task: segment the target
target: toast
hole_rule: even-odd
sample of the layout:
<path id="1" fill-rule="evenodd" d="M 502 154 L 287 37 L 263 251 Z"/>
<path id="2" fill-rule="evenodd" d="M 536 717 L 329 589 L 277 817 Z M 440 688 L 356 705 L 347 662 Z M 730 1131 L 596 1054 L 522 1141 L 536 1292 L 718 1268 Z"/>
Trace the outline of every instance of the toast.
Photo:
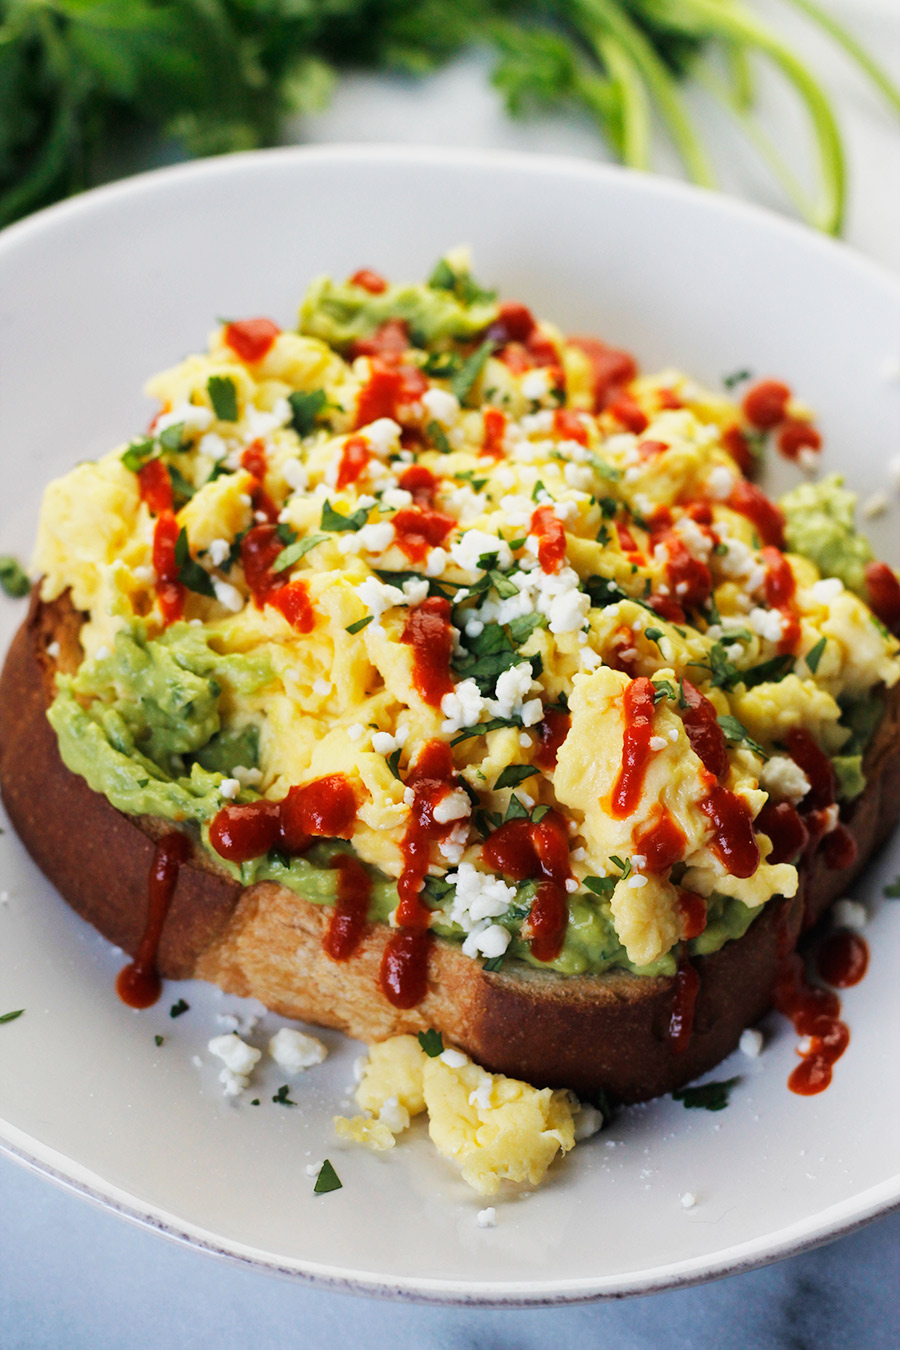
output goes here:
<path id="1" fill-rule="evenodd" d="M 366 1042 L 433 1027 L 488 1069 L 543 1086 L 572 1088 L 587 1101 L 604 1093 L 628 1103 L 670 1092 L 707 1071 L 735 1048 L 742 1030 L 768 1010 L 779 967 L 803 929 L 816 921 L 857 876 L 894 825 L 900 805 L 900 685 L 886 698 L 885 713 L 865 755 L 866 788 L 841 814 L 856 845 L 856 859 L 849 867 L 829 868 L 821 848 L 801 860 L 801 887 L 793 900 L 771 899 L 743 936 L 693 961 L 699 980 L 692 1035 L 683 1049 L 675 1054 L 668 1032 L 678 991 L 676 979 L 609 971 L 595 976 L 565 976 L 510 960 L 493 974 L 451 942 L 435 940 L 425 999 L 409 1011 L 396 1007 L 383 995 L 378 976 L 390 927 L 371 923 L 351 960 L 335 962 L 322 950 L 329 910 L 270 880 L 242 888 L 198 843 L 181 869 L 158 949 L 158 972 L 167 979 L 203 978 L 236 995 L 256 997 L 278 1014 L 333 1027 Z M 172 826 L 159 818 L 126 816 L 64 766 L 46 712 L 53 697 L 56 671 L 73 672 L 81 660 L 79 633 L 83 619 L 66 595 L 45 604 L 36 589 L 0 675 L 0 784 L 9 818 L 32 857 L 69 904 L 111 942 L 134 955 L 147 920 L 148 881 L 156 840 Z"/>

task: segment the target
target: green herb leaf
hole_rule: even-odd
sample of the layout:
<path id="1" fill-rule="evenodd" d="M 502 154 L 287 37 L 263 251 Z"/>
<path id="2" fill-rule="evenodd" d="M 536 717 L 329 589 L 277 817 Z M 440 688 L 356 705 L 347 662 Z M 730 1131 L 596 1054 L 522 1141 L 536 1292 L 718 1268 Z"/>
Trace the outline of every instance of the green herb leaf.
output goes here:
<path id="1" fill-rule="evenodd" d="M 682 1102 L 687 1109 L 704 1109 L 710 1111 L 718 1111 L 724 1109 L 728 1104 L 730 1092 L 741 1081 L 738 1076 L 725 1080 L 681 1089 L 673 1092 L 673 1099 Z"/>
<path id="2" fill-rule="evenodd" d="M 461 363 L 460 359 L 454 352 L 437 352 L 429 354 L 421 368 L 426 375 L 432 378 L 450 378 L 459 370 Z"/>
<path id="3" fill-rule="evenodd" d="M 183 997 L 177 1000 L 170 1008 L 170 1017 L 174 1019 L 182 1015 L 188 1011 L 190 1006 Z"/>
<path id="4" fill-rule="evenodd" d="M 416 1033 L 418 1041 L 425 1054 L 430 1058 L 436 1058 L 443 1052 L 444 1048 L 442 1033 L 433 1028 Z"/>
<path id="5" fill-rule="evenodd" d="M 630 859 L 624 860 L 616 855 L 611 855 L 610 860 L 613 864 L 620 869 L 622 876 L 618 879 L 622 880 L 626 879 L 632 872 L 632 864 Z"/>
<path id="6" fill-rule="evenodd" d="M 538 804 L 533 810 L 531 814 L 532 823 L 539 824 L 550 811 L 553 808 L 548 804 Z"/>
<path id="7" fill-rule="evenodd" d="M 367 522 L 369 511 L 364 506 L 349 516 L 344 515 L 333 508 L 330 501 L 326 500 L 323 506 L 320 529 L 330 532 L 340 532 L 357 531 Z"/>
<path id="8" fill-rule="evenodd" d="M 387 759 L 387 764 L 393 775 L 396 779 L 400 780 L 399 765 L 401 755 L 402 747 L 398 747 L 395 751 L 393 751 Z"/>
<path id="9" fill-rule="evenodd" d="M 221 421 L 235 423 L 238 419 L 238 406 L 237 389 L 233 379 L 229 376 L 211 375 L 207 382 L 207 389 L 213 409 L 217 418 Z"/>
<path id="10" fill-rule="evenodd" d="M 720 715 L 717 719 L 718 724 L 729 741 L 736 744 L 744 744 L 755 753 L 759 755 L 764 759 L 768 759 L 768 755 L 762 746 L 750 736 L 747 730 L 739 719 L 731 715 Z"/>
<path id="11" fill-rule="evenodd" d="M 443 454 L 451 454 L 453 451 L 450 443 L 444 430 L 436 420 L 431 420 L 426 424 L 425 431 L 429 439 L 437 450 Z"/>
<path id="12" fill-rule="evenodd" d="M 517 819 L 529 819 L 529 811 L 516 795 L 511 795 L 506 812 L 503 818 L 503 823 Z"/>
<path id="13" fill-rule="evenodd" d="M 883 894 L 886 898 L 893 899 L 900 899 L 900 875 L 892 882 L 887 884 L 883 889 Z"/>
<path id="14" fill-rule="evenodd" d="M 613 482 L 622 478 L 621 470 L 615 466 L 608 463 L 596 454 L 588 454 L 588 461 L 600 477 Z"/>
<path id="15" fill-rule="evenodd" d="M 492 339 L 485 339 L 463 363 L 459 370 L 453 374 L 450 380 L 450 388 L 461 404 L 464 403 L 472 388 L 480 376 L 486 364 L 496 345 Z"/>
<path id="16" fill-rule="evenodd" d="M 778 682 L 791 672 L 794 666 L 794 657 L 788 653 L 776 656 L 743 671 L 740 676 L 747 689 L 753 688 L 762 683 Z"/>
<path id="17" fill-rule="evenodd" d="M 827 639 L 824 635 L 815 644 L 806 655 L 804 659 L 809 670 L 814 674 L 817 672 L 818 666 L 827 643 Z"/>
<path id="18" fill-rule="evenodd" d="M 132 472 L 137 473 L 151 460 L 159 457 L 159 448 L 152 437 L 144 437 L 132 441 L 120 458 L 123 465 Z"/>
<path id="19" fill-rule="evenodd" d="M 316 1180 L 314 1187 L 314 1194 L 323 1194 L 342 1189 L 342 1183 L 330 1161 L 326 1159 L 323 1163 Z"/>
<path id="20" fill-rule="evenodd" d="M 276 1093 L 272 1098 L 273 1103 L 288 1106 L 295 1106 L 296 1102 L 289 1097 L 289 1087 L 286 1083 L 278 1088 Z"/>
<path id="21" fill-rule="evenodd" d="M 9 598 L 21 598 L 29 592 L 30 588 L 29 578 L 17 559 L 10 555 L 2 555 L 0 559 L 0 588 Z"/>
<path id="22" fill-rule="evenodd" d="M 548 621 L 544 615 L 536 613 L 530 613 L 511 620 L 508 625 L 509 634 L 516 646 L 521 646 L 537 628 L 546 628 Z"/>
<path id="23" fill-rule="evenodd" d="M 178 579 L 189 591 L 211 598 L 215 598 L 215 589 L 209 573 L 198 563 L 190 555 L 186 530 L 183 526 L 178 535 L 175 547 L 175 560 L 178 571 Z"/>
<path id="24" fill-rule="evenodd" d="M 374 615 L 370 614 L 353 623 L 344 629 L 349 634 L 354 635 L 360 632 L 373 621 Z"/>
<path id="25" fill-rule="evenodd" d="M 271 569 L 272 573 L 279 573 L 288 569 L 301 559 L 310 551 L 321 543 L 326 541 L 327 536 L 323 534 L 313 534 L 303 539 L 289 544 L 277 555 Z"/>
<path id="26" fill-rule="evenodd" d="M 494 784 L 494 790 L 496 791 L 517 786 L 528 778 L 538 773 L 538 767 L 531 765 L 509 765 L 504 768 Z"/>
<path id="27" fill-rule="evenodd" d="M 745 382 L 753 378 L 753 374 L 751 370 L 744 368 L 739 369 L 722 377 L 722 382 L 725 387 L 730 390 L 734 389 L 738 384 Z"/>
<path id="28" fill-rule="evenodd" d="M 327 396 L 324 391 L 296 391 L 287 396 L 291 409 L 291 425 L 300 437 L 304 437 L 308 435 L 314 430 L 317 418 L 327 404 Z"/>
<path id="29" fill-rule="evenodd" d="M 178 468 L 173 465 L 168 465 L 168 472 L 173 491 L 176 497 L 180 497 L 186 501 L 191 499 L 195 494 L 197 490 L 183 475 Z"/>
<path id="30" fill-rule="evenodd" d="M 500 970 L 505 960 L 505 953 L 501 955 L 484 960 L 482 966 L 482 970 L 486 972 L 493 973 Z"/>
<path id="31" fill-rule="evenodd" d="M 672 683 L 667 680 L 654 681 L 654 703 L 659 703 L 662 699 L 667 698 L 674 702 L 677 698 L 676 690 Z"/>
<path id="32" fill-rule="evenodd" d="M 164 1043 L 165 1037 L 159 1034 L 154 1035 L 154 1040 L 157 1047 L 161 1047 Z"/>
<path id="33" fill-rule="evenodd" d="M 172 452 L 179 452 L 186 448 L 184 442 L 184 423 L 177 423 L 164 429 L 157 438 L 163 449 Z"/>
<path id="34" fill-rule="evenodd" d="M 25 1009 L 21 1009 L 8 1012 L 0 1016 L 0 1024 L 8 1023 L 18 1019 L 24 1013 Z"/>
<path id="35" fill-rule="evenodd" d="M 661 629 L 653 627 L 647 627 L 644 631 L 644 636 L 649 640 L 657 644 L 664 635 Z"/>
<path id="36" fill-rule="evenodd" d="M 603 898 L 607 898 L 612 895 L 618 880 L 613 877 L 606 877 L 590 876 L 583 879 L 583 885 L 595 894 Z"/>
<path id="37" fill-rule="evenodd" d="M 464 729 L 451 740 L 450 745 L 454 747 L 470 738 L 483 735 L 495 730 L 508 727 L 521 727 L 521 721 L 517 719 L 498 717 L 484 723 L 480 723 Z"/>

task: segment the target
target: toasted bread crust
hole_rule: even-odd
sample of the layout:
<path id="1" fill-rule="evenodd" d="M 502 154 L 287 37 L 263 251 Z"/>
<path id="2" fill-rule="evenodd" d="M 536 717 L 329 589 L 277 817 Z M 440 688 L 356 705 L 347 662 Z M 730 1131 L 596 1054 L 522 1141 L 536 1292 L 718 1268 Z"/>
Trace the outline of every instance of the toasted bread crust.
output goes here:
<path id="1" fill-rule="evenodd" d="M 272 881 L 244 888 L 222 872 L 200 846 L 181 869 L 159 950 L 159 972 L 167 978 L 201 977 L 234 994 L 255 996 L 279 1014 L 340 1029 L 366 1042 L 434 1026 L 488 1069 L 542 1085 L 569 1087 L 588 1100 L 602 1090 L 623 1101 L 638 1101 L 669 1092 L 710 1069 L 735 1048 L 742 1030 L 766 1012 L 782 954 L 794 944 L 804 923 L 815 921 L 848 886 L 892 828 L 900 810 L 900 700 L 893 695 L 866 758 L 867 788 L 844 818 L 859 847 L 857 860 L 849 869 L 829 870 L 820 851 L 803 865 L 800 896 L 770 901 L 743 938 L 693 962 L 700 978 L 693 1033 L 685 1051 L 675 1054 L 667 1034 L 675 993 L 675 981 L 613 972 L 597 976 L 566 977 L 513 963 L 502 972 L 486 973 L 455 944 L 437 940 L 430 963 L 428 994 L 419 1006 L 406 1012 L 393 1007 L 380 991 L 378 975 L 389 927 L 371 924 L 352 959 L 338 964 L 326 955 L 321 944 L 330 912 Z M 169 825 L 153 818 L 125 816 L 63 765 L 47 714 L 57 668 L 74 669 L 80 658 L 78 636 L 81 620 L 66 597 L 46 605 L 34 593 L 27 619 L 15 637 L 0 678 L 0 784 L 9 817 L 35 861 L 72 907 L 110 940 L 133 955 L 143 932 L 147 908 L 147 882 L 156 839 Z M 55 661 L 46 652 L 50 640 L 61 645 Z"/>

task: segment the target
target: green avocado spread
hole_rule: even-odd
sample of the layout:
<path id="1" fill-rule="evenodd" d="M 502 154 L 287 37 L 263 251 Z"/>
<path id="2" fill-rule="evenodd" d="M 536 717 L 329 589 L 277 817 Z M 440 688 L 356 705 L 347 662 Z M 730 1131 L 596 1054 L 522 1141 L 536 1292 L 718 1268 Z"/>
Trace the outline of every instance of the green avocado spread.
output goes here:
<path id="1" fill-rule="evenodd" d="M 842 476 L 832 474 L 817 482 L 803 482 L 782 497 L 779 504 L 786 519 L 785 535 L 789 549 L 808 558 L 816 564 L 823 576 L 836 576 L 851 590 L 861 595 L 865 595 L 865 566 L 874 556 L 868 540 L 856 530 L 854 520 L 856 495 L 844 488 Z"/>
<path id="2" fill-rule="evenodd" d="M 231 694 L 261 691 L 273 677 L 267 661 L 258 656 L 222 655 L 213 650 L 214 635 L 202 628 L 178 622 L 150 641 L 139 621 L 117 634 L 113 652 L 83 664 L 75 676 L 58 677 L 58 693 L 48 712 L 65 765 L 128 815 L 152 815 L 194 828 L 219 867 L 247 885 L 266 879 L 279 882 L 314 904 L 334 904 L 337 881 L 332 859 L 350 846 L 338 841 L 316 843 L 303 857 L 288 857 L 275 851 L 240 866 L 228 863 L 210 848 L 209 823 L 225 803 L 223 779 L 256 767 L 259 733 L 255 724 L 230 725 L 227 712 Z M 563 949 L 553 963 L 537 962 L 520 930 L 534 899 L 534 882 L 521 883 L 507 913 L 498 920 L 514 933 L 508 956 L 565 974 L 600 973 L 613 967 L 651 976 L 674 974 L 677 960 L 671 952 L 650 966 L 636 967 L 628 959 L 615 931 L 608 900 L 581 892 L 569 897 L 569 917 Z M 696 955 L 713 951 L 746 931 L 755 913 L 736 899 L 714 895 L 709 903 L 707 928 L 687 945 Z M 451 885 L 434 877 L 426 885 L 426 899 L 435 912 L 432 929 L 442 937 L 462 943 L 466 933 L 448 917 L 454 892 Z M 386 922 L 398 904 L 397 882 L 368 867 L 373 882 L 369 919 Z M 244 787 L 236 800 L 253 801 L 259 794 Z"/>

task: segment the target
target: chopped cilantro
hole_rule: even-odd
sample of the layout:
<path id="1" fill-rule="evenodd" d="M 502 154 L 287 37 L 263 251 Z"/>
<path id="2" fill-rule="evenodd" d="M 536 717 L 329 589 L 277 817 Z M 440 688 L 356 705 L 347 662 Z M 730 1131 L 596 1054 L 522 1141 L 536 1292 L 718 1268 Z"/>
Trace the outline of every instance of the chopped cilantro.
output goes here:
<path id="1" fill-rule="evenodd" d="M 207 382 L 207 389 L 213 409 L 217 418 L 222 421 L 235 423 L 238 419 L 238 409 L 237 388 L 232 378 L 228 376 L 212 375 Z"/>
<path id="2" fill-rule="evenodd" d="M 751 369 L 741 368 L 729 374 L 722 377 L 722 381 L 723 385 L 730 390 L 734 389 L 738 384 L 748 381 L 753 377 Z"/>
<path id="3" fill-rule="evenodd" d="M 387 759 L 388 766 L 395 778 L 400 779 L 399 767 L 399 763 L 401 755 L 401 747 L 396 748 Z"/>
<path id="4" fill-rule="evenodd" d="M 793 669 L 794 659 L 789 653 L 776 656 L 766 661 L 749 668 L 741 673 L 740 677 L 748 689 L 767 682 L 778 682 L 782 679 Z"/>
<path id="5" fill-rule="evenodd" d="M 521 646 L 530 636 L 536 628 L 546 628 L 548 621 L 544 615 L 533 612 L 517 617 L 509 622 L 508 628 L 511 639 L 517 646 Z"/>
<path id="6" fill-rule="evenodd" d="M 717 719 L 718 724 L 729 741 L 738 744 L 744 744 L 755 753 L 767 760 L 768 755 L 760 744 L 750 736 L 743 724 L 735 717 L 731 715 L 720 715 Z"/>
<path id="7" fill-rule="evenodd" d="M 342 1188 L 342 1184 L 331 1162 L 326 1159 L 323 1163 L 316 1180 L 314 1188 L 314 1194 L 325 1194 Z"/>
<path id="8" fill-rule="evenodd" d="M 294 543 L 298 537 L 297 532 L 286 522 L 279 522 L 276 526 L 276 533 L 283 544 L 288 545 Z"/>
<path id="9" fill-rule="evenodd" d="M 362 507 L 349 516 L 344 515 L 333 508 L 330 501 L 326 500 L 323 506 L 320 527 L 323 531 L 338 532 L 358 531 L 366 522 L 368 518 L 368 508 Z"/>
<path id="10" fill-rule="evenodd" d="M 0 589 L 11 598 L 20 598 L 27 594 L 30 588 L 30 583 L 27 575 L 17 560 L 9 555 L 2 555 L 0 559 Z"/>
<path id="11" fill-rule="evenodd" d="M 449 352 L 436 352 L 429 354 L 421 368 L 424 373 L 432 378 L 450 378 L 459 370 L 461 362 L 459 357 L 455 353 Z"/>
<path id="12" fill-rule="evenodd" d="M 154 1035 L 154 1040 L 157 1047 L 161 1047 L 164 1043 L 165 1037 L 159 1034 Z"/>
<path id="13" fill-rule="evenodd" d="M 197 489 L 186 479 L 177 467 L 169 464 L 168 471 L 170 480 L 174 494 L 179 497 L 187 501 L 191 499 L 195 494 Z"/>
<path id="14" fill-rule="evenodd" d="M 609 464 L 596 454 L 589 454 L 588 461 L 599 475 L 603 478 L 609 481 L 618 481 L 621 477 L 621 471 L 616 467 Z"/>
<path id="15" fill-rule="evenodd" d="M 261 1104 L 259 1098 L 254 1098 L 256 1099 L 251 1099 L 250 1105 L 254 1106 L 258 1106 Z"/>
<path id="16" fill-rule="evenodd" d="M 498 717 L 484 723 L 480 723 L 464 729 L 458 733 L 450 743 L 451 748 L 473 737 L 487 734 L 492 731 L 508 727 L 520 727 L 521 723 L 518 719 Z"/>
<path id="17" fill-rule="evenodd" d="M 349 634 L 354 635 L 360 632 L 373 621 L 374 615 L 370 614 L 355 622 L 350 625 L 346 626 L 345 631 Z"/>
<path id="18" fill-rule="evenodd" d="M 612 893 L 617 883 L 617 879 L 613 877 L 606 877 L 591 876 L 583 878 L 583 885 L 595 894 L 603 898 L 608 898 Z"/>
<path id="19" fill-rule="evenodd" d="M 729 1079 L 681 1089 L 673 1092 L 673 1099 L 682 1102 L 687 1109 L 705 1109 L 711 1111 L 723 1110 L 728 1104 L 730 1092 L 740 1080 L 738 1076 Z"/>
<path id="20" fill-rule="evenodd" d="M 500 970 L 505 960 L 505 953 L 498 956 L 490 958 L 484 961 L 482 965 L 483 971 L 493 973 Z"/>
<path id="21" fill-rule="evenodd" d="M 315 547 L 326 540 L 326 536 L 322 534 L 313 534 L 301 540 L 288 544 L 277 556 L 271 568 L 273 573 L 278 573 L 291 567 Z"/>
<path id="22" fill-rule="evenodd" d="M 178 452 L 185 448 L 184 441 L 184 423 L 178 423 L 167 427 L 160 433 L 157 439 L 163 449 L 173 452 Z"/>
<path id="23" fill-rule="evenodd" d="M 462 405 L 482 373 L 488 359 L 494 350 L 495 344 L 492 339 L 485 339 L 462 364 L 458 371 L 454 372 L 450 379 L 450 388 Z"/>
<path id="24" fill-rule="evenodd" d="M 538 480 L 535 484 L 531 496 L 532 502 L 538 502 L 540 494 L 549 495 L 542 481 Z"/>
<path id="25" fill-rule="evenodd" d="M 300 437 L 308 436 L 313 430 L 318 416 L 327 404 L 327 396 L 324 391 L 296 391 L 287 396 L 291 409 L 291 425 Z"/>
<path id="26" fill-rule="evenodd" d="M 892 882 L 887 884 L 883 889 L 883 894 L 886 898 L 893 899 L 900 899 L 900 875 Z"/>
<path id="27" fill-rule="evenodd" d="M 9 1023 L 19 1018 L 24 1013 L 25 1009 L 19 1009 L 0 1015 L 0 1024 Z"/>
<path id="28" fill-rule="evenodd" d="M 664 698 L 668 698 L 674 702 L 677 696 L 675 688 L 669 680 L 659 680 L 654 683 L 654 703 L 658 703 Z"/>
<path id="29" fill-rule="evenodd" d="M 652 641 L 658 645 L 661 639 L 664 635 L 662 630 L 651 626 L 646 628 L 644 631 L 644 635 L 648 640 Z"/>
<path id="30" fill-rule="evenodd" d="M 515 795 L 511 795 L 509 803 L 503 821 L 505 823 L 511 820 L 520 819 L 529 819 L 529 812 L 522 802 Z"/>
<path id="31" fill-rule="evenodd" d="M 425 1053 L 429 1058 L 436 1058 L 443 1052 L 444 1046 L 441 1032 L 433 1028 L 428 1029 L 417 1033 L 418 1042 Z"/>
<path id="32" fill-rule="evenodd" d="M 547 804 L 540 804 L 534 808 L 531 814 L 532 823 L 539 824 L 549 812 L 552 808 Z"/>
<path id="33" fill-rule="evenodd" d="M 614 498 L 608 497 L 604 497 L 597 500 L 597 504 L 600 509 L 602 514 L 605 519 L 612 519 L 617 515 L 619 504 Z"/>
<path id="34" fill-rule="evenodd" d="M 454 473 L 453 477 L 457 480 L 469 483 L 474 492 L 480 492 L 489 481 L 487 477 L 475 478 L 475 470 L 471 469 Z"/>
<path id="35" fill-rule="evenodd" d="M 174 1019 L 182 1015 L 188 1011 L 190 1006 L 184 998 L 179 998 L 170 1008 L 170 1017 Z"/>
<path id="36" fill-rule="evenodd" d="M 805 660 L 807 666 L 810 671 L 815 674 L 826 646 L 827 640 L 823 635 L 810 650 L 806 655 Z"/>
<path id="37" fill-rule="evenodd" d="M 425 428 L 426 434 L 436 449 L 442 454 L 452 454 L 452 448 L 444 430 L 436 420 L 432 420 L 427 423 Z"/>
<path id="38" fill-rule="evenodd" d="M 493 695 L 497 677 L 504 671 L 519 663 L 521 658 L 501 625 L 489 625 L 476 637 L 464 636 L 464 653 L 454 655 L 452 662 L 454 670 L 463 678 L 475 679 L 482 696 Z"/>
<path id="39" fill-rule="evenodd" d="M 283 1083 L 278 1089 L 276 1093 L 272 1098 L 273 1103 L 289 1106 L 293 1106 L 297 1104 L 289 1096 L 289 1086 Z"/>
<path id="40" fill-rule="evenodd" d="M 215 589 L 209 573 L 198 563 L 190 555 L 186 530 L 183 526 L 178 535 L 175 547 L 175 561 L 178 571 L 178 578 L 182 585 L 192 592 L 215 599 Z"/>
<path id="41" fill-rule="evenodd" d="M 152 459 L 158 457 L 159 452 L 155 442 L 150 436 L 132 440 L 120 459 L 125 467 L 136 474 Z"/>
<path id="42" fill-rule="evenodd" d="M 726 544 L 721 541 L 717 541 L 714 545 L 712 551 L 714 556 L 726 556 L 728 552 L 728 548 Z"/>
<path id="43" fill-rule="evenodd" d="M 630 859 L 624 860 L 616 855 L 611 855 L 610 860 L 615 866 L 619 868 L 622 874 L 621 879 L 625 879 L 631 874 L 632 868 L 632 864 Z"/>
<path id="44" fill-rule="evenodd" d="M 496 791 L 517 786 L 528 778 L 538 773 L 538 768 L 533 765 L 509 765 L 504 768 L 494 784 L 494 790 Z"/>

